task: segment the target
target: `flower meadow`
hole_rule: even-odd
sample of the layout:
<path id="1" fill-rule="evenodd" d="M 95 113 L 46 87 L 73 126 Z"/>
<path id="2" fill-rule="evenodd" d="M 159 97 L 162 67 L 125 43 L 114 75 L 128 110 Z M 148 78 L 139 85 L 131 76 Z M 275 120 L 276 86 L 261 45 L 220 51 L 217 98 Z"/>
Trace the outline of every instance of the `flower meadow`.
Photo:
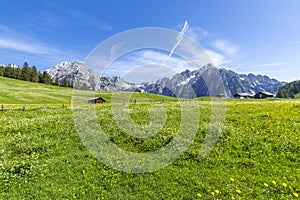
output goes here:
<path id="1" fill-rule="evenodd" d="M 226 118 L 221 135 L 211 152 L 204 157 L 199 156 L 201 145 L 207 132 L 210 120 L 211 110 L 209 99 L 199 99 L 200 115 L 198 130 L 196 136 L 188 150 L 173 163 L 160 170 L 147 173 L 131 173 L 114 170 L 99 161 L 87 150 L 76 131 L 76 125 L 73 119 L 72 110 L 69 104 L 63 108 L 61 104 L 51 105 L 28 104 L 26 110 L 21 110 L 22 105 L 12 104 L 5 110 L 0 112 L 0 199 L 298 199 L 300 195 L 300 118 L 299 114 L 300 106 L 300 100 L 226 100 Z M 179 133 L 180 111 L 178 102 L 166 98 L 162 101 L 151 101 L 151 95 L 147 101 L 138 101 L 130 106 L 130 114 L 135 123 L 143 125 L 149 122 L 148 111 L 155 103 L 165 107 L 168 119 L 159 132 L 147 139 L 133 137 L 120 130 L 114 119 L 109 102 L 94 106 L 97 114 L 97 119 L 109 140 L 125 150 L 139 153 L 143 152 L 154 151 L 166 145 Z M 135 98 L 144 98 L 143 94 L 137 94 Z M 152 130 L 145 130 L 146 135 Z"/>

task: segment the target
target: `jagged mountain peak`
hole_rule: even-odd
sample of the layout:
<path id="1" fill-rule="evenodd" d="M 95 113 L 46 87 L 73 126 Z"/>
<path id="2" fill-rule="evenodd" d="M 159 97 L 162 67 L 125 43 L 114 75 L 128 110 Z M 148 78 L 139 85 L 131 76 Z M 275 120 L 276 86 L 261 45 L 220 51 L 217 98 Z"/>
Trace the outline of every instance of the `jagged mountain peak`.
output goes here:
<path id="1" fill-rule="evenodd" d="M 209 63 L 201 67 L 202 69 L 206 70 L 211 68 L 215 68 L 217 67 L 213 64 L 211 63 Z"/>
<path id="2" fill-rule="evenodd" d="M 142 91 L 170 96 L 186 97 L 189 98 L 203 96 L 216 95 L 209 92 L 209 85 L 205 80 L 204 76 L 213 77 L 214 73 L 218 73 L 222 79 L 223 83 L 225 87 L 224 92 L 225 96 L 232 97 L 235 93 L 240 92 L 255 93 L 261 91 L 274 92 L 276 89 L 284 84 L 275 79 L 272 79 L 265 75 L 243 74 L 239 74 L 231 70 L 221 68 L 217 68 L 211 63 L 205 65 L 199 69 L 192 71 L 188 69 L 171 77 L 166 77 L 152 82 L 148 82 L 137 85 L 125 81 L 124 78 L 116 76 L 114 77 L 100 77 L 91 70 L 86 67 L 83 61 L 70 62 L 64 61 L 49 70 L 47 70 L 53 81 L 58 78 L 61 82 L 65 79 L 74 83 L 77 88 L 81 88 L 95 90 L 111 90 L 134 91 Z"/>
<path id="3" fill-rule="evenodd" d="M 47 70 L 53 81 L 57 79 L 62 83 L 65 78 L 69 83 L 73 83 L 75 88 L 81 89 L 100 90 L 117 90 L 136 91 L 137 87 L 133 84 L 128 83 L 122 78 L 117 76 L 112 78 L 106 77 L 100 77 L 86 66 L 83 61 L 77 60 L 79 61 L 71 62 L 64 61 L 50 69 Z"/>
<path id="4" fill-rule="evenodd" d="M 182 75 L 188 77 L 191 75 L 191 71 L 188 69 L 180 73 Z"/>
<path id="5" fill-rule="evenodd" d="M 171 96 L 175 96 L 180 95 L 180 97 L 185 97 L 190 98 L 194 95 L 199 96 L 208 96 L 212 95 L 209 90 L 209 84 L 213 84 L 213 81 L 206 77 L 212 77 L 216 78 L 221 77 L 224 86 L 224 95 L 228 97 L 233 97 L 234 94 L 238 92 L 256 93 L 260 91 L 275 92 L 275 90 L 281 86 L 285 83 L 279 81 L 275 79 L 272 79 L 265 75 L 264 76 L 260 75 L 248 74 L 239 74 L 231 70 L 226 69 L 222 68 L 218 68 L 211 64 L 208 64 L 195 71 L 186 70 L 182 72 L 171 77 L 165 78 L 153 83 L 145 85 L 144 90 L 152 93 L 161 94 Z M 220 76 L 214 76 L 217 72 Z M 216 87 L 223 87 L 220 84 Z M 208 80 L 211 83 L 207 83 Z"/>

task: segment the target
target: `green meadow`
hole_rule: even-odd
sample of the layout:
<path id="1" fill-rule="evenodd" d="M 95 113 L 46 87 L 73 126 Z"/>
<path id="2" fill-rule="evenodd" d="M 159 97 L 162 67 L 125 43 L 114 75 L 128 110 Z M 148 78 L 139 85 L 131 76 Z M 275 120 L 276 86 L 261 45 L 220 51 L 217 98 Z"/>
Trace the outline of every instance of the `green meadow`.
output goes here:
<path id="1" fill-rule="evenodd" d="M 132 173 L 115 170 L 99 161 L 88 151 L 76 130 L 71 104 L 72 98 L 72 89 L 22 81 L 0 77 L 0 104 L 4 104 L 4 111 L 0 111 L 0 199 L 298 199 L 300 195 L 300 101 L 296 99 L 248 100 L 226 100 L 226 116 L 221 135 L 211 152 L 203 157 L 199 156 L 202 143 L 207 133 L 211 117 L 211 109 L 210 98 L 198 98 L 200 118 L 195 138 L 185 153 L 174 162 L 159 170 L 147 173 Z M 97 120 L 109 140 L 125 150 L 139 153 L 155 151 L 168 144 L 178 133 L 181 115 L 178 100 L 174 98 L 151 94 L 134 93 L 130 100 L 130 115 L 135 123 L 145 126 L 150 120 L 148 112 L 153 105 L 164 106 L 168 119 L 159 132 L 147 139 L 136 138 L 127 134 L 118 127 L 113 116 L 111 102 L 111 92 L 99 92 L 94 96 L 101 96 L 108 101 L 103 104 L 93 105 L 97 115 Z M 24 103 L 27 109 L 23 110 Z"/>

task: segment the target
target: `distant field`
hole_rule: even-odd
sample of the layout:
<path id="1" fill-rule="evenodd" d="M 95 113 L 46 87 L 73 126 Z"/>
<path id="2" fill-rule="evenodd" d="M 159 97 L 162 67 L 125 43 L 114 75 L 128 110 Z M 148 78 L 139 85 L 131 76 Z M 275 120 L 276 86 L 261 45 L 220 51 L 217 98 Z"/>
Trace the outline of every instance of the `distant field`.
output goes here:
<path id="1" fill-rule="evenodd" d="M 73 93 L 72 94 L 73 89 L 43 84 L 29 82 L 23 81 L 2 77 L 0 75 L 0 92 L 1 90 L 0 99 L 0 104 L 19 104 L 22 106 L 24 103 L 29 104 L 33 104 L 42 105 L 46 104 L 53 105 L 71 104 L 72 97 Z M 177 99 L 175 98 L 158 95 L 150 94 L 144 94 L 134 93 L 130 101 L 136 100 L 138 104 L 139 103 L 143 102 L 172 101 L 177 101 Z M 112 92 L 108 91 L 95 92 L 85 91 L 80 91 L 78 92 L 84 94 L 88 93 L 92 95 L 90 97 L 100 96 L 104 98 L 109 103 L 111 99 Z"/>
<path id="2" fill-rule="evenodd" d="M 93 157 L 84 146 L 75 128 L 72 111 L 70 107 L 63 109 L 59 106 L 50 106 L 70 103 L 72 95 L 71 89 L 17 81 L 0 77 L 1 97 L 3 103 L 10 104 L 11 108 L 0 113 L 0 199 L 198 199 L 297 199 L 300 194 L 300 117 L 299 113 L 300 101 L 296 100 L 228 100 L 226 108 L 226 118 L 221 137 L 210 153 L 204 158 L 199 157 L 200 149 L 208 128 L 211 112 L 209 98 L 199 98 L 199 104 L 201 116 L 196 137 L 186 153 L 169 166 L 154 172 L 142 174 L 133 174 L 114 170 L 103 164 Z M 115 122 L 111 109 L 110 99 L 111 93 L 102 91 L 101 96 L 108 99 L 108 103 L 96 105 L 97 119 L 110 141 L 129 151 L 136 152 L 144 152 L 156 150 L 164 146 L 178 133 L 180 113 L 176 99 L 152 94 L 135 94 L 131 99 L 131 116 L 136 123 L 145 124 L 149 121 L 148 109 L 153 105 L 163 105 L 168 113 L 168 119 L 164 127 L 155 135 L 148 139 L 139 139 L 128 135 L 119 129 Z M 19 108 L 25 102 L 32 105 L 32 109 L 23 110 Z M 40 109 L 44 102 L 48 104 L 50 108 Z M 29 88 L 30 93 L 24 92 L 25 88 Z"/>
<path id="3" fill-rule="evenodd" d="M 63 103 L 70 103 L 72 95 L 72 88 L 65 88 L 61 87 L 29 82 L 23 81 L 2 77 L 0 77 L 0 89 L 1 93 L 0 98 L 0 103 L 9 104 L 25 104 L 23 103 L 32 104 L 39 104 L 48 103 L 52 104 Z"/>

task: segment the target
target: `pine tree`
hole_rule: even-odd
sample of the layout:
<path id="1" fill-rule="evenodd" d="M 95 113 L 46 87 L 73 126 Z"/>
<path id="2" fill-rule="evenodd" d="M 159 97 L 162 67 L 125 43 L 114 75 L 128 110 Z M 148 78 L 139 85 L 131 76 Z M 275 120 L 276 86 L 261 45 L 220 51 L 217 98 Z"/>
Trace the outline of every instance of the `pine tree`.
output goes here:
<path id="1" fill-rule="evenodd" d="M 39 71 L 38 73 L 39 81 L 38 80 L 39 83 L 43 83 L 43 74 Z"/>
<path id="2" fill-rule="evenodd" d="M 52 81 L 50 76 L 45 70 L 43 73 L 42 79 L 42 83 L 47 84 L 52 84 Z"/>
<path id="3" fill-rule="evenodd" d="M 60 85 L 59 80 L 60 79 L 56 78 L 54 84 L 54 85 L 59 86 Z"/>
<path id="4" fill-rule="evenodd" d="M 22 69 L 18 67 L 17 69 L 16 67 L 16 79 L 19 79 L 19 81 L 22 77 Z"/>
<path id="5" fill-rule="evenodd" d="M 10 74 L 9 78 L 14 78 L 15 80 L 17 76 L 17 72 L 16 74 L 17 71 L 16 68 L 10 67 L 9 66 L 10 70 Z"/>
<path id="6" fill-rule="evenodd" d="M 4 76 L 4 66 L 0 66 L 0 76 Z"/>
<path id="7" fill-rule="evenodd" d="M 31 70 L 31 74 L 30 79 L 31 82 L 38 82 L 39 80 L 38 72 L 36 67 L 34 65 Z"/>
<path id="8" fill-rule="evenodd" d="M 30 81 L 31 73 L 31 68 L 30 68 L 28 63 L 26 61 L 23 65 L 21 79 L 25 81 Z"/>
<path id="9" fill-rule="evenodd" d="M 9 65 L 8 67 L 5 67 L 4 72 L 4 77 L 6 77 L 10 78 L 12 73 L 12 69 Z"/>

